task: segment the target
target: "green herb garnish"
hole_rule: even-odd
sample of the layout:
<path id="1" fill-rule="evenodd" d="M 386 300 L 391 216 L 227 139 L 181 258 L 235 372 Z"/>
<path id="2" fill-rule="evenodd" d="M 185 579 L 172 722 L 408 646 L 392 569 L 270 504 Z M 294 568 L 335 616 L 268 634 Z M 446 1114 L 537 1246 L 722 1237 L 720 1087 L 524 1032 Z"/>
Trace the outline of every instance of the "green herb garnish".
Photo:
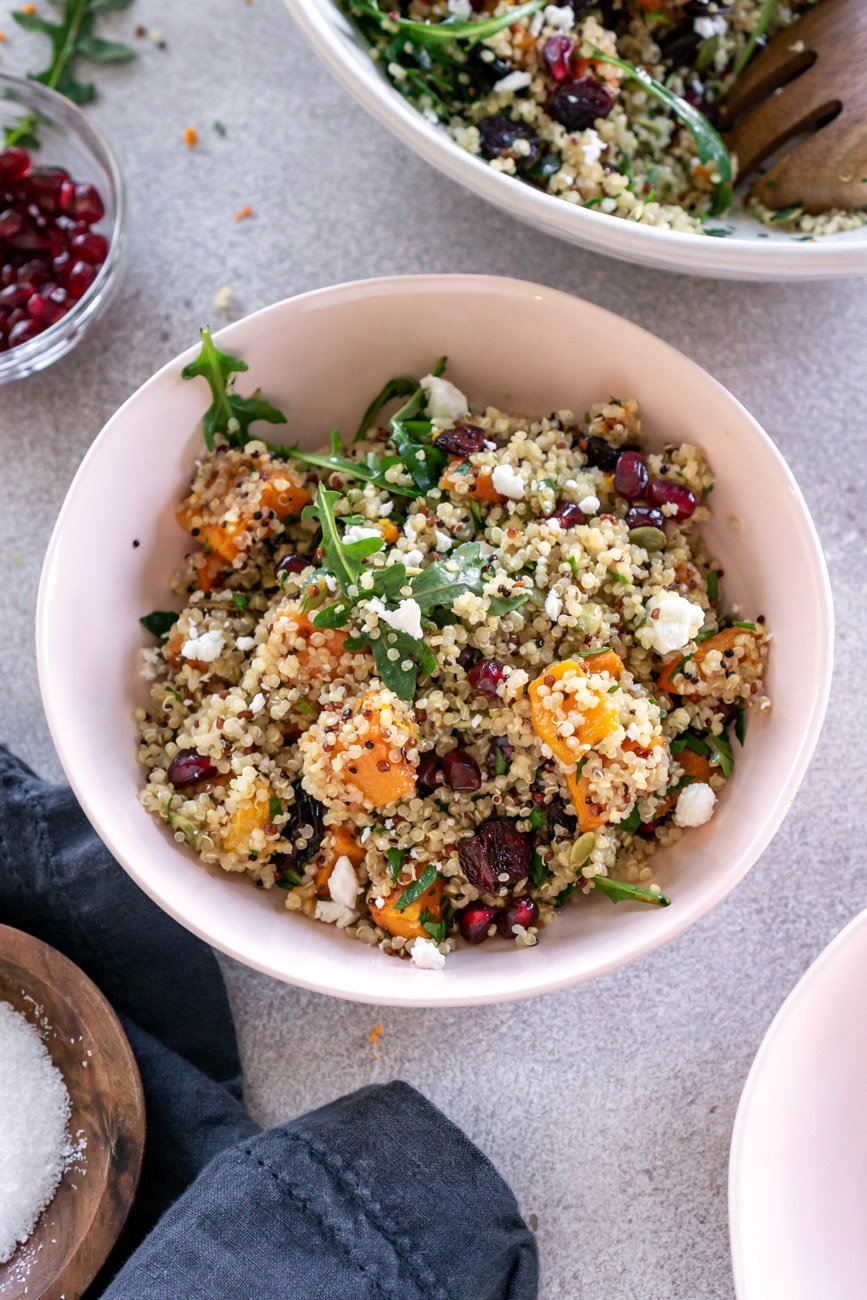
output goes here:
<path id="1" fill-rule="evenodd" d="M 269 800 L 269 820 L 272 822 L 282 811 L 282 801 L 277 797 L 272 795 Z"/>
<path id="2" fill-rule="evenodd" d="M 731 744 L 726 734 L 716 735 L 708 733 L 708 742 L 712 754 L 711 761 L 712 765 L 718 766 L 726 779 L 730 778 L 734 765 L 734 758 Z"/>
<path id="3" fill-rule="evenodd" d="M 238 592 L 232 592 L 232 602 L 237 609 L 243 611 L 247 609 L 249 605 L 249 594 Z"/>
<path id="4" fill-rule="evenodd" d="M 710 212 L 710 216 L 720 216 L 732 206 L 732 186 L 734 174 L 731 156 L 721 136 L 700 111 L 654 78 L 642 67 L 633 65 L 600 49 L 591 43 L 585 43 L 585 50 L 589 49 L 591 58 L 613 65 L 644 87 L 646 91 L 669 109 L 689 130 L 695 143 L 699 160 L 704 164 L 713 163 L 720 177 Z"/>
<path id="5" fill-rule="evenodd" d="M 491 614 L 501 617 L 522 607 L 529 599 L 528 592 L 506 597 L 495 595 L 489 597 L 489 609 Z"/>
<path id="6" fill-rule="evenodd" d="M 709 600 L 713 603 L 717 602 L 719 598 L 719 575 L 717 570 L 712 569 L 708 572 L 707 579 L 707 591 Z"/>
<path id="7" fill-rule="evenodd" d="M 393 883 L 397 881 L 402 871 L 403 865 L 408 853 L 408 849 L 389 848 L 386 854 Z"/>
<path id="8" fill-rule="evenodd" d="M 742 747 L 745 742 L 747 723 L 747 713 L 745 707 L 741 707 L 738 711 L 734 726 L 735 736 Z"/>
<path id="9" fill-rule="evenodd" d="M 609 567 L 607 570 L 608 575 L 611 579 L 626 585 L 631 585 L 632 581 L 631 577 L 622 574 L 616 570 Z"/>
<path id="10" fill-rule="evenodd" d="M 532 855 L 530 873 L 530 879 L 532 884 L 536 889 L 540 888 L 548 877 L 549 872 L 538 851 L 534 849 Z"/>
<path id="11" fill-rule="evenodd" d="M 676 755 L 686 749 L 700 756 L 710 757 L 711 750 L 706 740 L 691 731 L 687 731 L 671 741 L 669 748 L 672 754 Z"/>
<path id="12" fill-rule="evenodd" d="M 146 630 L 161 641 L 165 641 L 169 632 L 179 618 L 179 613 L 175 611 L 164 611 L 156 610 L 138 619 Z"/>
<path id="13" fill-rule="evenodd" d="M 353 441 L 360 441 L 373 425 L 379 412 L 392 401 L 402 397 L 408 397 L 414 394 L 418 388 L 417 380 L 408 376 L 397 376 L 387 381 L 383 387 L 370 403 L 364 414 L 355 435 Z"/>
<path id="14" fill-rule="evenodd" d="M 629 901 L 639 902 L 659 907 L 668 907 L 671 901 L 665 894 L 607 877 L 595 876 L 591 881 L 594 889 L 606 895 L 612 902 Z"/>
<path id="15" fill-rule="evenodd" d="M 403 911 L 413 903 L 435 883 L 438 873 L 435 865 L 429 864 L 425 869 L 420 878 L 409 885 L 403 892 L 395 904 L 396 910 Z"/>
<path id="16" fill-rule="evenodd" d="M 616 825 L 618 829 L 627 833 L 633 834 L 638 830 L 642 823 L 642 819 L 637 804 L 634 805 L 627 818 Z"/>

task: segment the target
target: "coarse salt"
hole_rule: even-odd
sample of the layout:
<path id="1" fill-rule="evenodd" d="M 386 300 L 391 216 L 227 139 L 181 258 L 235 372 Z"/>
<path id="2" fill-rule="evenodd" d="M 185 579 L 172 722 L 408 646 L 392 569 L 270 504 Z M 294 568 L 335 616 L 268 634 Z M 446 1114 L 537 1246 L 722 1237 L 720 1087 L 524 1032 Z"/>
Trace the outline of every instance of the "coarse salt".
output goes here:
<path id="1" fill-rule="evenodd" d="M 29 1238 L 40 1214 L 53 1197 L 64 1171 L 79 1153 L 74 1149 L 68 1130 L 71 1108 L 68 1090 L 36 1028 L 7 1002 L 0 1000 L 0 1265 L 10 1259 L 18 1246 Z"/>

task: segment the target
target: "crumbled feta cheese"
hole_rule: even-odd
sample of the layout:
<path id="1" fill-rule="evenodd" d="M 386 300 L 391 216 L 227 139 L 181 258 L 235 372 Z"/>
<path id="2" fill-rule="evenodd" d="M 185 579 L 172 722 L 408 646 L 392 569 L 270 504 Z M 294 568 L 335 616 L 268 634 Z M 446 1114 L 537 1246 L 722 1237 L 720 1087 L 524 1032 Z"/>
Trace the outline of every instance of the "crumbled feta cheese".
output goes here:
<path id="1" fill-rule="evenodd" d="M 360 525 L 352 525 L 343 531 L 343 539 L 344 543 L 348 544 L 374 538 L 381 539 L 382 535 L 379 529 L 375 527 L 368 527 Z"/>
<path id="2" fill-rule="evenodd" d="M 580 147 L 585 164 L 592 165 L 599 161 L 605 145 L 598 133 L 593 127 L 584 131 Z"/>
<path id="3" fill-rule="evenodd" d="M 350 859 L 345 854 L 337 858 L 328 880 L 328 889 L 332 900 L 347 908 L 351 909 L 355 907 L 358 891 L 358 882 Z"/>
<path id="4" fill-rule="evenodd" d="M 325 573 L 323 576 L 324 583 L 328 591 L 333 594 L 337 591 L 339 585 L 335 577 L 329 573 Z"/>
<path id="5" fill-rule="evenodd" d="M 373 900 L 374 904 L 378 909 L 382 909 L 385 905 L 385 899 L 381 897 L 378 897 Z"/>
<path id="6" fill-rule="evenodd" d="M 385 517 L 390 515 L 394 508 L 394 501 L 388 501 L 379 506 L 379 512 L 381 516 Z"/>
<path id="7" fill-rule="evenodd" d="M 265 696 L 259 691 L 250 702 L 250 711 L 255 714 L 261 711 L 265 703 Z"/>
<path id="8" fill-rule="evenodd" d="M 531 18 L 529 29 L 531 36 L 535 39 L 541 32 L 544 22 L 544 18 L 541 11 L 537 11 Z"/>
<path id="9" fill-rule="evenodd" d="M 449 536 L 438 529 L 435 529 L 435 538 L 437 550 L 442 553 L 447 552 L 453 546 L 453 541 Z"/>
<path id="10" fill-rule="evenodd" d="M 388 610 L 379 598 L 375 597 L 367 603 L 368 609 L 375 613 L 379 620 L 397 631 L 402 632 L 417 640 L 421 640 L 423 636 L 420 607 L 417 601 L 411 597 L 400 601 L 396 610 Z"/>
<path id="11" fill-rule="evenodd" d="M 141 676 L 146 681 L 154 681 L 159 675 L 163 667 L 164 661 L 159 647 L 142 649 Z"/>
<path id="12" fill-rule="evenodd" d="M 563 486 L 568 489 L 573 489 L 573 490 L 578 488 L 578 484 L 576 480 L 570 478 L 565 481 Z"/>
<path id="13" fill-rule="evenodd" d="M 330 899 L 317 901 L 314 914 L 315 919 L 328 924 L 334 924 L 340 929 L 345 929 L 357 919 L 357 915 L 354 909 L 348 908 L 336 901 Z"/>
<path id="14" fill-rule="evenodd" d="M 236 648 L 244 652 L 252 648 L 255 644 L 255 637 L 251 636 L 241 636 L 236 639 L 235 644 Z"/>
<path id="15" fill-rule="evenodd" d="M 183 658 L 199 661 L 203 663 L 211 663 L 218 659 L 224 647 L 225 642 L 223 632 L 218 629 L 205 632 L 198 636 L 194 635 L 184 642 L 181 648 L 181 654 Z"/>
<path id="16" fill-rule="evenodd" d="M 598 514 L 600 506 L 600 501 L 595 495 L 589 494 L 582 499 L 578 504 L 584 514 L 590 516 Z"/>
<path id="17" fill-rule="evenodd" d="M 495 92 L 506 93 L 518 91 L 524 89 L 530 85 L 532 79 L 530 73 L 522 70 L 514 70 L 495 83 L 493 89 Z"/>
<path id="18" fill-rule="evenodd" d="M 553 5 L 547 5 L 543 11 L 544 25 L 556 31 L 571 32 L 575 24 L 575 16 L 573 7 L 569 5 L 561 7 Z"/>
<path id="19" fill-rule="evenodd" d="M 722 14 L 696 17 L 693 24 L 694 31 L 703 39 L 709 39 L 717 35 L 722 36 L 727 31 L 728 21 Z"/>
<path id="20" fill-rule="evenodd" d="M 702 782 L 694 782 L 684 787 L 680 792 L 674 812 L 674 822 L 679 826 L 685 828 L 701 826 L 711 819 L 716 801 L 716 796 L 709 784 Z"/>
<path id="21" fill-rule="evenodd" d="M 364 844 L 370 836 L 371 832 L 371 826 L 365 826 L 361 832 L 359 838 L 360 842 Z"/>
<path id="22" fill-rule="evenodd" d="M 546 614 L 552 622 L 556 622 L 563 610 L 563 602 L 559 593 L 555 590 L 550 590 L 545 600 L 544 606 Z"/>
<path id="23" fill-rule="evenodd" d="M 451 422 L 468 413 L 469 407 L 466 397 L 450 381 L 428 374 L 420 380 L 420 384 L 426 395 L 426 411 L 431 420 L 437 422 Z"/>
<path id="24" fill-rule="evenodd" d="M 414 548 L 401 554 L 400 559 L 408 570 L 422 568 L 424 560 L 424 555 L 421 550 Z"/>
<path id="25" fill-rule="evenodd" d="M 492 482 L 495 492 L 507 498 L 517 500 L 522 498 L 525 493 L 525 484 L 523 480 L 511 465 L 503 463 L 496 466 L 492 474 Z"/>
<path id="26" fill-rule="evenodd" d="M 486 439 L 483 444 L 484 449 L 488 451 L 492 451 L 497 449 L 497 445 L 496 441 Z"/>
<path id="27" fill-rule="evenodd" d="M 435 943 L 430 940 L 422 938 L 415 938 L 411 952 L 411 958 L 414 964 L 420 968 L 428 970 L 435 970 L 442 969 L 445 963 L 445 957 L 439 951 Z"/>
<path id="28" fill-rule="evenodd" d="M 449 13 L 463 20 L 467 20 L 471 18 L 472 14 L 472 7 L 469 0 L 447 0 L 447 8 Z"/>
<path id="29" fill-rule="evenodd" d="M 647 622 L 637 635 L 642 644 L 661 655 L 665 655 L 683 648 L 699 632 L 704 620 L 704 613 L 700 606 L 673 592 L 665 591 L 649 600 L 647 607 Z"/>

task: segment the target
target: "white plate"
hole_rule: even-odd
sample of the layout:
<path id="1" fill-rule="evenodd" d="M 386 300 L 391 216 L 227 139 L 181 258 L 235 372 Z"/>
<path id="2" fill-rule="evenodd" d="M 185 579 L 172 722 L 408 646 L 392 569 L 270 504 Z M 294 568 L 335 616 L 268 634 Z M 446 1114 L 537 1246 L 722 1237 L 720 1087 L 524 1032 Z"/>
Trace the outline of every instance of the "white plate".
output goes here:
<path id="1" fill-rule="evenodd" d="M 609 312 L 548 288 L 507 279 L 455 275 L 407 277 L 343 285 L 290 299 L 230 325 L 216 336 L 220 346 L 250 363 L 239 391 L 257 387 L 288 413 L 289 427 L 275 434 L 316 447 L 331 424 L 350 431 L 373 395 L 392 374 L 424 374 L 435 357 L 449 354 L 448 376 L 475 402 L 535 414 L 565 408 L 578 412 L 611 393 L 637 395 L 653 446 L 688 439 L 706 448 L 717 475 L 708 544 L 725 569 L 724 596 L 754 614 L 763 613 L 774 634 L 767 684 L 775 705 L 771 718 L 751 720 L 747 744 L 712 821 L 658 855 L 658 872 L 674 902 L 662 911 L 589 898 L 567 908 L 533 950 L 493 943 L 452 953 L 443 972 L 424 972 L 278 907 L 280 899 L 216 868 L 208 871 L 137 804 L 144 773 L 136 761 L 132 708 L 141 691 L 139 614 L 166 605 L 168 579 L 190 544 L 173 517 L 201 448 L 201 418 L 208 401 L 204 383 L 184 383 L 179 374 L 194 350 L 172 361 L 130 398 L 98 436 L 70 488 L 46 557 L 37 614 L 39 677 L 48 720 L 65 772 L 101 837 L 142 888 L 185 925 L 240 961 L 306 987 L 377 1003 L 450 1004 L 511 1000 L 577 982 L 619 967 L 682 932 L 726 896 L 763 852 L 791 804 L 822 727 L 833 660 L 833 614 L 822 552 L 801 494 L 773 442 L 730 394 L 674 348 Z"/>
<path id="2" fill-rule="evenodd" d="M 729 1191 L 733 1266 L 738 1300 L 864 1300 L 867 1295 L 867 966 L 867 910 L 850 923 L 804 975 L 772 1023 L 752 1067 L 738 1109 L 731 1149 Z"/>
<path id="3" fill-rule="evenodd" d="M 770 231 L 744 213 L 719 219 L 718 226 L 735 226 L 735 234 L 722 239 L 655 228 L 576 206 L 497 171 L 458 146 L 441 127 L 426 120 L 391 84 L 371 58 L 366 44 L 332 0 L 284 0 L 288 8 L 316 52 L 359 103 L 418 154 L 448 176 L 523 221 L 568 242 L 638 264 L 696 275 L 759 281 L 827 278 L 867 273 L 867 227 L 809 242 L 800 242 L 789 233 Z"/>

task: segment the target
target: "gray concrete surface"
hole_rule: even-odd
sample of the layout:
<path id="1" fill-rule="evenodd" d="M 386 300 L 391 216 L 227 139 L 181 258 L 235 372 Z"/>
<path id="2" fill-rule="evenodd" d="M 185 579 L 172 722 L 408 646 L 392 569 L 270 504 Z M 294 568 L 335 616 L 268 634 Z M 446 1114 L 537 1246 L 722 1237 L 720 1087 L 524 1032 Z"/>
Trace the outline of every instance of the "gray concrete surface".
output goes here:
<path id="1" fill-rule="evenodd" d="M 710 917 L 661 952 L 593 984 L 519 1005 L 457 1011 L 379 1010 L 298 992 L 226 961 L 225 969 L 241 1038 L 250 1107 L 262 1123 L 275 1123 L 366 1082 L 403 1076 L 440 1105 L 497 1164 L 538 1226 L 545 1300 L 732 1300 L 725 1180 L 731 1126 L 746 1073 L 771 1017 L 812 959 L 865 903 L 862 810 L 866 793 L 863 705 L 851 702 L 862 681 L 864 478 L 865 282 L 745 287 L 638 270 L 567 247 L 512 222 L 428 169 L 366 116 L 320 65 L 277 0 L 220 0 L 184 5 L 139 0 L 114 26 L 125 33 L 135 21 L 163 29 L 164 51 L 139 38 L 138 65 L 101 73 L 102 99 L 90 111 L 112 140 L 127 174 L 132 208 L 128 270 L 110 314 L 74 354 L 49 372 L 0 391 L 0 677 L 10 684 L 0 702 L 0 735 L 44 774 L 59 775 L 36 687 L 32 627 L 40 564 L 58 508 L 81 457 L 107 417 L 158 366 L 189 344 L 222 285 L 231 285 L 239 315 L 300 290 L 382 273 L 463 270 L 516 275 L 565 288 L 626 315 L 682 349 L 733 390 L 778 441 L 804 490 L 825 545 L 835 589 L 838 624 L 836 686 L 815 761 L 784 827 L 745 883 Z M 18 70 L 35 66 L 38 39 L 13 30 L 8 0 L 0 0 L 1 66 Z M 188 122 L 201 131 L 199 148 L 185 149 L 181 133 Z M 256 216 L 236 224 L 231 214 L 248 202 Z M 384 1027 L 376 1054 L 367 1037 L 377 1021 Z"/>

